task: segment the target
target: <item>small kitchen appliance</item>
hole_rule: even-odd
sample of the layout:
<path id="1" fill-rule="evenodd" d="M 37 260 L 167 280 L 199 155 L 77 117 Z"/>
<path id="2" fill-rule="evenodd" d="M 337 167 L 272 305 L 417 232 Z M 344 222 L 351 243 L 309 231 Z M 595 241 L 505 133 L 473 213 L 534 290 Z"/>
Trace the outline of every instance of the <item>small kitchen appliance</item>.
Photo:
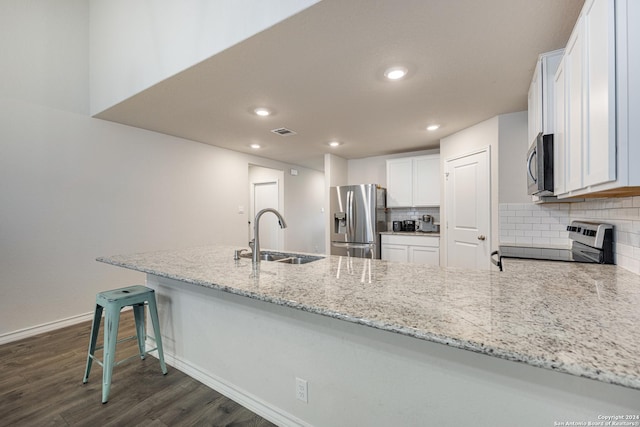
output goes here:
<path id="1" fill-rule="evenodd" d="M 491 253 L 491 261 L 502 270 L 503 266 L 502 259 L 507 258 L 512 258 L 557 261 L 589 263 L 613 264 L 613 226 L 609 224 L 583 221 L 573 221 L 567 228 L 571 242 L 571 249 L 563 249 L 515 245 L 500 245 L 499 250 Z"/>
<path id="2" fill-rule="evenodd" d="M 408 232 L 412 232 L 416 231 L 416 224 L 414 220 L 406 220 L 404 221 L 403 222 L 403 226 L 402 231 Z"/>
<path id="3" fill-rule="evenodd" d="M 418 221 L 417 230 L 423 232 L 438 232 L 439 230 L 439 225 L 435 224 L 433 216 L 429 215 L 423 215 L 421 220 Z"/>
<path id="4" fill-rule="evenodd" d="M 398 232 L 402 231 L 402 221 L 394 221 L 392 222 L 393 232 Z"/>

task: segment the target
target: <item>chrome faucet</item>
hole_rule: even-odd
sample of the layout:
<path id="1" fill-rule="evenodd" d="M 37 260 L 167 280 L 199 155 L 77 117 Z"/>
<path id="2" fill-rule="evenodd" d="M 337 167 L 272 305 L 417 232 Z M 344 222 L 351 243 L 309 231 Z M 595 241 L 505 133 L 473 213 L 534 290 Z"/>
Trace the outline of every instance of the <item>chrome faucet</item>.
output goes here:
<path id="1" fill-rule="evenodd" d="M 259 222 L 260 218 L 263 214 L 267 212 L 271 212 L 275 214 L 278 218 L 279 224 L 282 229 L 286 228 L 287 226 L 286 222 L 282 215 L 276 210 L 272 208 L 265 208 L 258 212 L 255 217 L 254 224 L 254 239 L 249 244 L 252 249 L 252 264 L 257 265 L 260 261 L 260 255 L 259 232 Z"/>

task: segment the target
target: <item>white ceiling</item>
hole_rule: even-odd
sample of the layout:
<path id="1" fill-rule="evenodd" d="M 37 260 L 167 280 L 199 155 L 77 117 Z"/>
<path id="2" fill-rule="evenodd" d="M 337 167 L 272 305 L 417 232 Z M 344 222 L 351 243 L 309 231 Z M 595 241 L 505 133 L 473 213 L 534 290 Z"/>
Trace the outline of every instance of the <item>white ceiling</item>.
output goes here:
<path id="1" fill-rule="evenodd" d="M 538 54 L 564 47 L 584 0 L 324 0 L 300 13 L 100 113 L 96 117 L 323 171 L 323 154 L 329 152 L 348 159 L 413 151 L 438 147 L 439 139 L 498 114 L 526 110 L 528 87 Z M 400 81 L 390 82 L 381 77 L 386 67 L 400 64 L 409 68 L 409 75 Z M 258 117 L 250 112 L 257 106 L 266 106 L 277 111 L 271 117 Z M 278 127 L 290 128 L 298 134 L 284 137 L 269 132 Z M 431 123 L 440 123 L 442 128 L 432 133 L 424 129 Z M 334 138 L 344 143 L 334 150 L 326 144 Z M 248 146 L 257 142 L 263 147 L 256 151 Z"/>

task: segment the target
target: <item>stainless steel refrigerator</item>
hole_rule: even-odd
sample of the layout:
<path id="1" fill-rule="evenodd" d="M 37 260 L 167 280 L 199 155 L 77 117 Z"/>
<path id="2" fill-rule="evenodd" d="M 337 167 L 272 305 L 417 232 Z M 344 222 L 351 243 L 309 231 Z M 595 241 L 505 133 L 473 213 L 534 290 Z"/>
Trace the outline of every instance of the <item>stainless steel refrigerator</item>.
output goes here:
<path id="1" fill-rule="evenodd" d="M 387 230 L 386 215 L 385 211 L 386 205 L 386 190 L 375 184 L 354 185 L 331 187 L 331 199 L 330 203 L 331 215 L 331 254 L 367 258 L 380 259 L 381 250 L 380 245 L 380 232 Z"/>

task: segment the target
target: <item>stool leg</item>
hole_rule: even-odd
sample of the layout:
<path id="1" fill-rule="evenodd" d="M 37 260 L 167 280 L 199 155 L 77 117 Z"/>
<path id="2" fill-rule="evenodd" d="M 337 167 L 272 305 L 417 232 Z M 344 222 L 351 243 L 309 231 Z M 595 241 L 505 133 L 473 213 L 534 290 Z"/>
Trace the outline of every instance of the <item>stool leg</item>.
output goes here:
<path id="1" fill-rule="evenodd" d="M 103 381 L 102 388 L 102 403 L 107 403 L 109 394 L 113 369 L 115 361 L 115 355 L 119 321 L 121 307 L 111 304 L 107 306 L 107 310 L 105 318 L 104 333 Z"/>
<path id="2" fill-rule="evenodd" d="M 167 374 L 167 370 L 164 359 L 161 335 L 159 324 L 159 320 L 155 298 L 155 294 L 148 300 L 149 306 L 149 311 L 153 326 L 154 334 L 157 348 L 158 352 L 158 356 L 163 374 L 165 375 Z"/>
<path id="3" fill-rule="evenodd" d="M 92 325 L 90 340 L 86 365 L 85 374 L 83 379 L 83 383 L 87 383 L 89 375 L 91 370 L 93 358 L 95 351 L 96 346 L 97 338 L 99 331 L 103 307 L 97 304 L 96 303 Z"/>
<path id="4" fill-rule="evenodd" d="M 145 359 L 146 355 L 145 339 L 146 337 L 145 325 L 144 310 L 144 303 L 132 305 L 135 320 L 137 340 L 141 359 Z"/>

